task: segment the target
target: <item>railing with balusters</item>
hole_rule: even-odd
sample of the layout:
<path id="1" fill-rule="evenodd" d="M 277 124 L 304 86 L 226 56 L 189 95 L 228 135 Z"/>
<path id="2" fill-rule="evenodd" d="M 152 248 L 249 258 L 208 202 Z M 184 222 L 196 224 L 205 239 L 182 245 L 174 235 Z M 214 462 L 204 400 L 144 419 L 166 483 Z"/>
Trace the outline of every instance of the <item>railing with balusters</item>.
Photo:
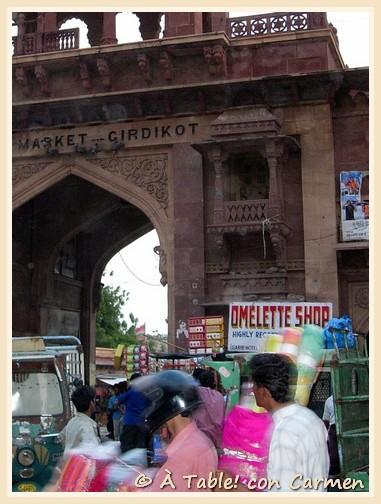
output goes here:
<path id="1" fill-rule="evenodd" d="M 13 50 L 13 55 L 20 55 L 42 53 L 57 51 L 62 51 L 79 48 L 79 28 L 73 28 L 71 29 L 66 29 L 55 32 L 39 33 L 39 32 L 23 34 L 22 38 L 21 47 L 18 46 L 18 37 L 16 36 L 12 38 Z"/>
<path id="2" fill-rule="evenodd" d="M 278 12 L 266 14 L 256 15 L 243 17 L 229 18 L 227 21 L 227 33 L 230 38 L 238 38 L 260 36 L 290 32 L 304 31 L 317 28 L 324 28 L 328 26 L 326 14 L 321 12 Z"/>
<path id="3" fill-rule="evenodd" d="M 225 202 L 225 219 L 227 223 L 238 223 L 261 222 L 268 217 L 268 199 L 260 199 L 258 200 L 231 201 Z"/>

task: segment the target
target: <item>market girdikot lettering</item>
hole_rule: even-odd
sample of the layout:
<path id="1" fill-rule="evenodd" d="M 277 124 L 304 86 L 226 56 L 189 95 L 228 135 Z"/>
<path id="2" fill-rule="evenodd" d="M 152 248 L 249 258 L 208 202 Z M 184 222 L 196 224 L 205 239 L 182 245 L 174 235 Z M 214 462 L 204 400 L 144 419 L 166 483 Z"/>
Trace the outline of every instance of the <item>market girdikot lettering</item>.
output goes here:
<path id="1" fill-rule="evenodd" d="M 49 145 L 55 148 L 79 145 L 83 146 L 87 141 L 128 142 L 152 139 L 168 139 L 180 137 L 186 134 L 195 135 L 196 129 L 200 124 L 193 122 L 187 124 L 167 125 L 149 127 L 127 128 L 115 129 L 105 133 L 103 138 L 91 138 L 88 133 L 80 133 L 61 135 L 56 135 L 40 137 L 24 138 L 19 139 L 17 143 L 18 150 L 25 150 L 30 149 L 35 150 L 42 149 L 45 145 Z"/>

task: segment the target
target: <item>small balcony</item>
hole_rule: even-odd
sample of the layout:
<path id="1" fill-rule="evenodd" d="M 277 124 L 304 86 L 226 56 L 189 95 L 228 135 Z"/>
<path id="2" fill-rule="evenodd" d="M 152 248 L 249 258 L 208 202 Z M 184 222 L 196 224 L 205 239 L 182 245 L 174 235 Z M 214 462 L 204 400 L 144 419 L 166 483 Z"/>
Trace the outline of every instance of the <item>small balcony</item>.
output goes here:
<path id="1" fill-rule="evenodd" d="M 268 199 L 260 199 L 258 200 L 229 201 L 224 203 L 225 211 L 225 222 L 229 224 L 233 223 L 233 224 L 262 223 L 268 216 Z"/>
<path id="2" fill-rule="evenodd" d="M 37 32 L 25 34 L 21 36 L 16 36 L 12 37 L 13 52 L 13 56 L 50 52 L 57 51 L 62 51 L 79 48 L 79 28 L 59 30 L 56 32 L 49 32 L 41 33 Z"/>

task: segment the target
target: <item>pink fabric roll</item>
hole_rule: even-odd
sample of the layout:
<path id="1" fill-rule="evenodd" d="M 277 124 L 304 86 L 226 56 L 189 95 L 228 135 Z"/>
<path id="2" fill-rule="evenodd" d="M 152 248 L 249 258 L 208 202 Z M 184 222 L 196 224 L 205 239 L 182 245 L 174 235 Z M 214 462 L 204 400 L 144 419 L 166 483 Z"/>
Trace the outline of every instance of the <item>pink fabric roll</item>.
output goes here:
<path id="1" fill-rule="evenodd" d="M 246 484 L 251 480 L 258 480 L 267 476 L 266 472 L 272 429 L 272 417 L 268 412 L 258 413 L 240 406 L 235 406 L 226 418 L 222 438 L 222 453 L 219 459 L 219 469 L 230 473 L 234 476 L 240 475 L 240 483 Z"/>

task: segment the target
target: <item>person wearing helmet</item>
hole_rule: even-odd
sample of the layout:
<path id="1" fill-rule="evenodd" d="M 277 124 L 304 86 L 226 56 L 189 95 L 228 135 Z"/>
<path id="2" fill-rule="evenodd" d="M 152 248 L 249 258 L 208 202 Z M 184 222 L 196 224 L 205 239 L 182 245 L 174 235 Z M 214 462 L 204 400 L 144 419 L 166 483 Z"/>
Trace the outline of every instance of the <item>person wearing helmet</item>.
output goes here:
<path id="1" fill-rule="evenodd" d="M 143 394 L 148 400 L 150 404 L 146 412 L 146 425 L 151 435 L 165 424 L 170 436 L 169 444 L 166 449 L 167 460 L 158 471 L 152 483 L 146 490 L 151 491 L 200 491 L 196 486 L 198 479 L 203 478 L 207 479 L 217 468 L 218 459 L 216 450 L 211 440 L 202 432 L 198 428 L 192 418 L 193 412 L 197 410 L 201 403 L 198 392 L 198 384 L 191 376 L 181 371 L 169 370 L 137 379 L 132 385 L 133 388 Z M 162 485 L 165 480 L 170 470 L 173 485 L 169 484 Z M 183 476 L 197 475 L 197 478 L 190 479 Z"/>

